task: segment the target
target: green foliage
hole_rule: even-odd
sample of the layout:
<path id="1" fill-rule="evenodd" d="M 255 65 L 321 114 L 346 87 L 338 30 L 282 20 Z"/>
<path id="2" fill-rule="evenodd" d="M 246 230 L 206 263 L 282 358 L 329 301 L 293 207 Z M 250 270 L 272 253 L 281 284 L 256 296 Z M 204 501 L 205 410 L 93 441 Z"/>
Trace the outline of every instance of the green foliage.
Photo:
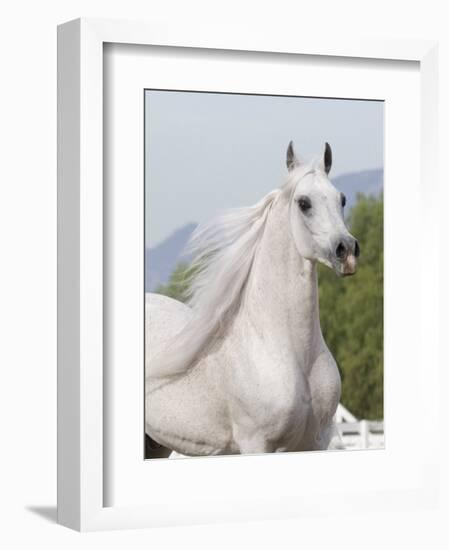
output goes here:
<path id="1" fill-rule="evenodd" d="M 165 295 L 180 301 L 184 302 L 186 298 L 186 294 L 188 290 L 190 281 L 193 274 L 193 271 L 186 262 L 180 262 L 172 273 L 167 284 L 163 285 L 159 285 L 155 291 L 156 293 Z"/>
<path id="2" fill-rule="evenodd" d="M 354 277 L 339 278 L 327 267 L 319 266 L 320 317 L 324 338 L 340 369 L 342 380 L 342 402 L 356 417 L 368 419 L 383 419 L 383 197 L 370 197 L 358 194 L 357 202 L 350 212 L 348 223 L 351 232 L 360 242 L 361 254 L 357 273 Z M 168 283 L 159 287 L 156 292 L 184 301 L 192 271 L 186 263 L 180 263 L 173 272 Z"/>
<path id="3" fill-rule="evenodd" d="M 351 232 L 360 242 L 361 254 L 357 274 L 353 277 L 343 279 L 336 277 L 332 271 L 322 266 L 319 269 L 320 314 L 323 335 L 330 350 L 334 356 L 340 369 L 342 380 L 342 403 L 357 417 L 370 419 L 383 418 L 383 197 L 376 198 L 359 195 L 356 205 L 351 210 L 348 223 Z"/>

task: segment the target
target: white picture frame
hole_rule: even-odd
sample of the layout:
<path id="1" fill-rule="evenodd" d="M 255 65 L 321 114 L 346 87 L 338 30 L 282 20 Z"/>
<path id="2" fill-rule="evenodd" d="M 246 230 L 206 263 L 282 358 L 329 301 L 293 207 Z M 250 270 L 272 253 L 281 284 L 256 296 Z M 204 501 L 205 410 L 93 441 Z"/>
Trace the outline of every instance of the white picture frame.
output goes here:
<path id="1" fill-rule="evenodd" d="M 326 56 L 331 61 L 336 58 L 359 61 L 376 59 L 415 62 L 419 71 L 420 105 L 419 124 L 407 129 L 419 139 L 420 169 L 418 194 L 425 193 L 426 201 L 420 226 L 421 244 L 425 243 L 428 262 L 438 257 L 438 222 L 433 214 L 438 199 L 433 187 L 436 181 L 437 122 L 436 81 L 438 70 L 437 45 L 430 41 L 342 40 L 338 42 L 287 37 L 282 42 L 250 33 L 229 37 L 224 30 L 206 28 L 202 36 L 194 36 L 180 26 L 165 29 L 151 23 L 82 19 L 58 27 L 58 522 L 77 530 L 89 530 L 258 519 L 330 513 L 339 502 L 341 513 L 363 505 L 370 510 L 386 506 L 418 509 L 435 505 L 438 491 L 437 465 L 439 460 L 436 446 L 431 446 L 415 460 L 414 468 L 422 468 L 422 475 L 402 487 L 344 494 L 338 488 L 323 502 L 318 489 L 316 496 L 308 493 L 307 502 L 302 501 L 299 488 L 279 495 L 273 487 L 265 498 L 247 499 L 203 493 L 200 499 L 185 497 L 179 500 L 153 505 L 126 499 L 126 504 L 106 505 L 108 494 L 104 438 L 108 407 L 105 399 L 104 370 L 107 366 L 104 359 L 104 246 L 105 238 L 103 173 L 104 149 L 103 61 L 105 44 L 155 45 L 170 48 L 174 57 L 178 48 L 199 48 L 208 51 L 258 52 L 261 56 L 292 55 Z M 435 285 L 432 292 L 420 300 L 421 323 L 418 332 L 421 346 L 425 346 L 428 376 L 422 383 L 424 399 L 428 406 L 425 419 L 431 422 L 437 414 L 435 396 L 438 388 L 438 330 L 430 330 L 426 322 L 438 315 L 438 290 Z M 230 471 L 232 458 L 216 458 L 213 472 Z M 272 457 L 267 457 L 263 470 L 275 476 L 276 466 Z M 294 468 L 297 454 L 289 454 L 282 466 Z M 416 359 L 418 372 L 425 356 L 419 354 Z M 202 469 L 198 458 L 193 468 Z M 387 469 L 389 462 L 384 460 L 381 467 Z"/>

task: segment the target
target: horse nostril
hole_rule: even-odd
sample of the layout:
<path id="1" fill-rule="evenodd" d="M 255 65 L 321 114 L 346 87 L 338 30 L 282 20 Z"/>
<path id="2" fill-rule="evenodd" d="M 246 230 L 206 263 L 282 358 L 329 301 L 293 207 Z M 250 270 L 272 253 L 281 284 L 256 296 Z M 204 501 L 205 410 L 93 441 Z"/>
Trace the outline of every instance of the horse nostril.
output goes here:
<path id="1" fill-rule="evenodd" d="M 345 243 L 340 242 L 337 247 L 336 250 L 336 254 L 337 258 L 342 259 L 344 259 L 346 256 L 346 251 L 347 253 L 346 246 L 343 244 Z"/>
<path id="2" fill-rule="evenodd" d="M 355 257 L 359 257 L 360 253 L 360 249 L 357 239 L 355 242 L 354 253 Z"/>

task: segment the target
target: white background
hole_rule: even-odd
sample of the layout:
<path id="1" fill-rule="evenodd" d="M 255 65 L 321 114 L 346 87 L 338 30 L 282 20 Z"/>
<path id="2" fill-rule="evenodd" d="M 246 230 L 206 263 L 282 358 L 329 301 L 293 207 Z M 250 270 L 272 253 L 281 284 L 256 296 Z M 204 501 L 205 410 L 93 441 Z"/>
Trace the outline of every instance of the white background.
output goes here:
<path id="1" fill-rule="evenodd" d="M 267 33 L 347 34 L 357 32 L 389 37 L 403 36 L 441 39 L 441 54 L 445 59 L 440 85 L 441 96 L 448 96 L 449 41 L 443 3 L 431 1 L 413 6 L 410 2 L 389 2 L 381 0 L 370 3 L 323 0 L 305 5 L 297 1 L 257 2 L 228 1 L 212 2 L 164 2 L 136 1 L 118 2 L 102 0 L 53 2 L 43 0 L 39 2 L 16 2 L 2 9 L 0 112 L 1 151 L 0 174 L 0 228 L 2 268 L 0 272 L 0 309 L 1 313 L 0 370 L 1 453 L 0 457 L 0 544 L 5 548 L 40 546 L 47 548 L 121 548 L 125 547 L 182 548 L 270 548 L 284 545 L 311 548 L 377 548 L 381 546 L 411 548 L 447 548 L 449 535 L 443 524 L 447 516 L 448 475 L 443 472 L 445 510 L 411 514 L 364 516 L 362 510 L 353 516 L 321 520 L 309 519 L 247 524 L 86 534 L 80 535 L 58 526 L 47 518 L 55 518 L 56 472 L 56 50 L 56 24 L 82 15 L 134 19 L 163 19 L 201 26 L 213 21 L 228 25 L 263 26 Z M 442 162 L 447 154 L 448 139 L 442 130 L 440 137 Z M 440 110 L 441 128 L 447 128 L 447 101 Z M 442 280 L 449 280 L 447 260 L 442 249 Z M 447 206 L 448 190 L 442 187 L 440 202 L 443 214 Z M 442 371 L 441 396 L 447 395 L 448 374 Z M 441 403 L 441 412 L 448 413 L 447 396 Z M 442 436 L 444 451 L 448 452 L 447 431 Z M 446 308 L 442 308 L 442 317 L 434 322 L 447 322 Z M 444 216 L 444 230 L 448 236 L 448 216 Z"/>

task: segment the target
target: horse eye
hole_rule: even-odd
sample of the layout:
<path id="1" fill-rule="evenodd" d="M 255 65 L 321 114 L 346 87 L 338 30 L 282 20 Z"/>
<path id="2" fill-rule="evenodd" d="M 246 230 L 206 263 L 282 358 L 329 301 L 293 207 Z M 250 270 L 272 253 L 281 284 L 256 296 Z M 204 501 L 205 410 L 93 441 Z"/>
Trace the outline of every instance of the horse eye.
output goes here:
<path id="1" fill-rule="evenodd" d="M 298 200 L 298 205 L 302 212 L 305 212 L 311 208 L 311 202 L 309 198 L 307 197 L 300 197 Z"/>
<path id="2" fill-rule="evenodd" d="M 342 192 L 341 194 L 341 204 L 343 208 L 345 207 L 346 203 L 346 198 L 344 194 Z"/>

